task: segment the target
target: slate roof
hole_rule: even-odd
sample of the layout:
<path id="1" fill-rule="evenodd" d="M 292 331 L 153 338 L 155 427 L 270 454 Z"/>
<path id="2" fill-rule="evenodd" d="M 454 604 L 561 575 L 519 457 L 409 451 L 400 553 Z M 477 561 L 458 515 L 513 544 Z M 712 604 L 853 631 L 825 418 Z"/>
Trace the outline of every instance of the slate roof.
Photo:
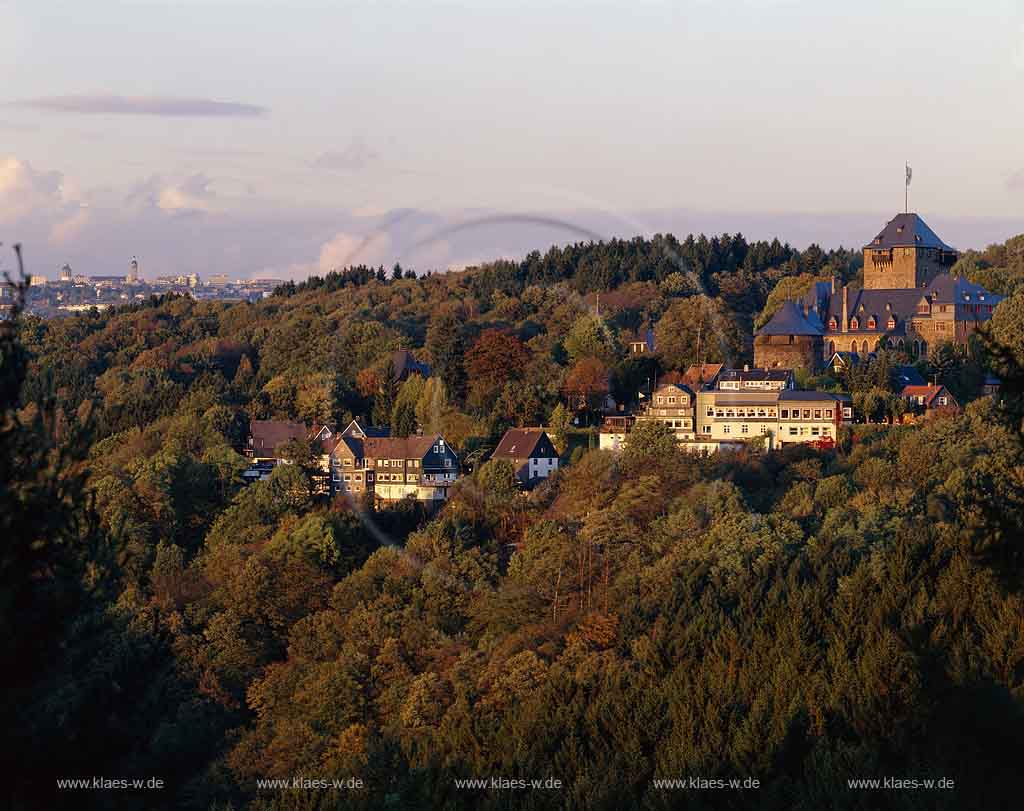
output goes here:
<path id="1" fill-rule="evenodd" d="M 915 247 L 936 248 L 947 251 L 954 251 L 951 247 L 943 242 L 916 213 L 903 213 L 895 216 L 870 243 L 863 247 L 870 249 L 888 249 L 898 247 Z"/>
<path id="2" fill-rule="evenodd" d="M 841 401 L 841 397 L 831 392 L 782 390 L 779 394 L 779 401 Z"/>
<path id="3" fill-rule="evenodd" d="M 419 374 L 425 378 L 430 376 L 430 368 L 427 364 L 417 361 L 408 350 L 395 350 L 392 354 L 391 361 L 394 368 L 395 380 L 402 380 L 406 378 L 411 374 Z"/>
<path id="4" fill-rule="evenodd" d="M 808 320 L 800 306 L 792 300 L 788 300 L 783 305 L 772 317 L 768 323 L 754 334 L 759 335 L 804 335 L 819 336 L 823 334 L 822 328 Z"/>
<path id="5" fill-rule="evenodd" d="M 545 431 L 537 429 L 510 429 L 505 433 L 491 457 L 493 459 L 511 459 L 533 458 L 538 445 L 546 435 Z M 553 453 L 552 458 L 557 455 Z"/>
<path id="6" fill-rule="evenodd" d="M 368 437 L 386 437 L 390 435 L 390 428 L 386 426 L 377 426 L 365 425 L 357 419 L 353 419 L 342 433 L 345 436 L 351 436 L 360 437 L 360 435 Z"/>
<path id="7" fill-rule="evenodd" d="M 792 376 L 792 371 L 788 369 L 766 369 L 754 368 L 752 369 L 729 369 L 722 371 L 719 377 L 719 382 L 770 381 L 785 382 Z"/>
<path id="8" fill-rule="evenodd" d="M 894 380 L 898 383 L 904 386 L 913 385 L 925 385 L 925 380 L 914 366 L 904 365 L 900 365 L 893 368 L 892 373 Z"/>

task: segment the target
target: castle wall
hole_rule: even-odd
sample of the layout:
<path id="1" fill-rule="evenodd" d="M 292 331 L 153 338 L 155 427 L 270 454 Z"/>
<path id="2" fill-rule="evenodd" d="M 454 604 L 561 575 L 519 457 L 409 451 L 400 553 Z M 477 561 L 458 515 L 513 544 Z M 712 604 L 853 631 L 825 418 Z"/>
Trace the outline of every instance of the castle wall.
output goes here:
<path id="1" fill-rule="evenodd" d="M 940 274 L 948 269 L 949 262 L 944 260 L 942 252 L 936 249 L 908 247 L 900 247 L 882 250 L 866 247 L 863 252 L 864 260 L 864 289 L 904 289 L 926 287 Z"/>

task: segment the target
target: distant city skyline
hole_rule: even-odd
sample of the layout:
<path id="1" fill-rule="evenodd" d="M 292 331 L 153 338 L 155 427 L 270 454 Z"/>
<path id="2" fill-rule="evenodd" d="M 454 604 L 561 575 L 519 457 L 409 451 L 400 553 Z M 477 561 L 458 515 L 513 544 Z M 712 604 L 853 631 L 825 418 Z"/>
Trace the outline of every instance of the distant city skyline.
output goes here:
<path id="1" fill-rule="evenodd" d="M 750 239 L 777 237 L 796 246 L 859 247 L 902 207 L 904 161 L 915 168 L 909 203 L 944 239 L 960 249 L 979 248 L 1024 230 L 1024 105 L 1014 102 L 1024 86 L 1024 11 L 1016 1 L 990 0 L 965 9 L 954 2 L 860 3 L 762 1 L 635 4 L 627 14 L 606 3 L 451 4 L 174 2 L 92 3 L 69 7 L 46 1 L 0 0 L 0 67 L 6 79 L 0 100 L 0 242 L 23 242 L 30 272 L 55 278 L 66 261 L 82 274 L 123 273 L 136 255 L 146 276 L 189 273 L 300 278 L 348 261 L 438 269 L 506 257 L 578 239 L 642 234 L 741 231 Z"/>

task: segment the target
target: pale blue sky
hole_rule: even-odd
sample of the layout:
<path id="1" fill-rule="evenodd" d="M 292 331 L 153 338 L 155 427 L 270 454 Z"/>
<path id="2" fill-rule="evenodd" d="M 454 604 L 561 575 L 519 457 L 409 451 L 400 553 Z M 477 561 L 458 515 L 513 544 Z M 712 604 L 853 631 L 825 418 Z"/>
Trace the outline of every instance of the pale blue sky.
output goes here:
<path id="1" fill-rule="evenodd" d="M 0 240 L 23 239 L 51 274 L 58 261 L 117 265 L 136 252 L 154 269 L 300 274 L 349 256 L 344 247 L 379 225 L 384 212 L 409 208 L 416 212 L 357 260 L 390 261 L 433 229 L 482 211 L 549 213 L 613 233 L 742 229 L 749 235 L 848 244 L 866 241 L 902 204 L 904 159 L 915 167 L 910 203 L 946 238 L 965 248 L 1024 230 L 1024 10 L 1021 0 L 963 2 L 775 2 L 581 3 L 289 3 L 0 0 Z M 418 266 L 461 264 L 574 237 L 507 226 L 405 258 Z M 214 116 L 202 100 L 229 103 Z M 113 105 L 139 113 L 110 114 Z"/>

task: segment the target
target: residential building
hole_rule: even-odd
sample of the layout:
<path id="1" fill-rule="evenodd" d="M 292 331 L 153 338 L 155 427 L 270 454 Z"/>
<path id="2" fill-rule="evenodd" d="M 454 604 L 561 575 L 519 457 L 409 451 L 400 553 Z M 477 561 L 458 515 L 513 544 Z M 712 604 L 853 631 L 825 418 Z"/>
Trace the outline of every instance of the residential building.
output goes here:
<path id="1" fill-rule="evenodd" d="M 406 380 L 412 374 L 418 374 L 425 378 L 429 377 L 431 372 L 429 365 L 417 361 L 412 354 L 407 350 L 395 350 L 391 356 L 391 362 L 394 370 L 395 380 L 399 382 Z"/>
<path id="2" fill-rule="evenodd" d="M 654 330 L 647 326 L 626 335 L 624 343 L 628 346 L 630 355 L 637 355 L 650 354 L 656 351 Z"/>
<path id="3" fill-rule="evenodd" d="M 773 369 L 765 369 L 751 368 L 745 365 L 742 369 L 729 369 L 721 371 L 717 379 L 716 388 L 723 391 L 732 390 L 778 391 L 795 388 L 795 380 L 792 370 L 779 368 Z"/>
<path id="4" fill-rule="evenodd" d="M 440 435 L 399 438 L 395 437 L 368 437 L 340 436 L 330 456 L 331 488 L 333 494 L 348 494 L 354 497 L 372 497 L 376 503 L 393 503 L 409 497 L 427 503 L 439 503 L 447 499 L 449 489 L 459 477 L 459 460 L 454 451 Z"/>
<path id="5" fill-rule="evenodd" d="M 901 395 L 916 411 L 929 415 L 944 413 L 958 413 L 962 410 L 959 403 L 944 385 L 931 384 L 933 385 L 908 385 L 902 390 Z"/>
<path id="6" fill-rule="evenodd" d="M 255 462 L 266 461 L 277 462 L 280 458 L 277 452 L 279 447 L 289 441 L 305 439 L 308 435 L 308 427 L 303 423 L 273 420 L 252 420 L 250 427 L 250 434 L 245 454 Z"/>
<path id="7" fill-rule="evenodd" d="M 523 429 L 510 429 L 505 433 L 491 457 L 492 460 L 503 460 L 512 463 L 517 480 L 525 486 L 531 486 L 550 476 L 558 469 L 559 457 L 553 443 L 544 430 L 525 428 Z"/>
<path id="8" fill-rule="evenodd" d="M 660 422 L 675 430 L 678 439 L 693 439 L 695 433 L 694 420 L 695 394 L 690 388 L 682 384 L 671 383 L 660 386 L 653 392 L 647 405 L 636 417 L 637 421 L 651 420 Z"/>
<path id="9" fill-rule="evenodd" d="M 998 396 L 1001 388 L 1001 380 L 995 375 L 991 373 L 987 373 L 982 385 L 982 396 Z"/>
<path id="10" fill-rule="evenodd" d="M 784 389 L 771 391 L 735 391 L 709 390 L 698 393 L 697 406 L 698 435 L 703 439 L 720 440 L 748 440 L 764 436 L 768 448 L 778 448 L 788 444 L 837 439 L 840 425 L 852 420 L 852 408 L 847 396 L 825 392 Z"/>

